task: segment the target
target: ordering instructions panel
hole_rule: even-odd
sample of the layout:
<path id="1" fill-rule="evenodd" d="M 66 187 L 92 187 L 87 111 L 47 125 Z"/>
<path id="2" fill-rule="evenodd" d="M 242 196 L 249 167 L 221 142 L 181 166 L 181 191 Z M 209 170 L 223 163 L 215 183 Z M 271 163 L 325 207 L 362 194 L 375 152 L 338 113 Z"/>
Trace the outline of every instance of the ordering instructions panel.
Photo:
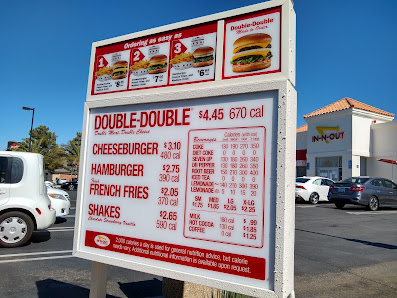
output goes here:
<path id="1" fill-rule="evenodd" d="M 271 192 L 272 160 L 276 158 L 274 141 L 277 124 L 276 104 L 278 96 L 276 90 L 258 93 L 173 102 L 99 108 L 91 109 L 88 120 L 86 165 L 82 194 L 84 200 L 81 212 L 81 238 L 79 250 L 172 270 L 215 278 L 220 276 L 225 280 L 247 284 L 260 287 L 269 287 L 269 279 L 273 279 L 274 237 L 274 202 L 270 202 Z"/>

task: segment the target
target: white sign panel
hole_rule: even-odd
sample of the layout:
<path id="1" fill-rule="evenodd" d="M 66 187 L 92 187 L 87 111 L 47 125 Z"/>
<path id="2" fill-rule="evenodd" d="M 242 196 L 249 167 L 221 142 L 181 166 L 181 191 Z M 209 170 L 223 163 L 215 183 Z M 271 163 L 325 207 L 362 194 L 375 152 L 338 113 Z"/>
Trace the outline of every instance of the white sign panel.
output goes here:
<path id="1" fill-rule="evenodd" d="M 138 263 L 165 269 L 243 284 L 263 289 L 272 289 L 274 274 L 274 213 L 274 203 L 269 198 L 274 197 L 275 187 L 270 181 L 270 177 L 275 175 L 275 138 L 277 126 L 277 90 L 257 93 L 172 102 L 97 108 L 90 110 L 88 120 L 85 167 L 81 193 L 83 198 L 80 212 L 81 220 L 78 251 L 101 255 L 131 263 Z"/>

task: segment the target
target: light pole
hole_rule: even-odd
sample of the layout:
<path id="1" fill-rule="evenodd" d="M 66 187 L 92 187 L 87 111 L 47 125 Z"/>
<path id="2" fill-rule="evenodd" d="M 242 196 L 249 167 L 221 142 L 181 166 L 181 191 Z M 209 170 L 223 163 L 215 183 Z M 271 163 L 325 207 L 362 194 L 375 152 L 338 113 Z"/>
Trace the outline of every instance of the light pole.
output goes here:
<path id="1" fill-rule="evenodd" d="M 31 146 L 32 132 L 34 117 L 34 110 L 36 109 L 28 107 L 23 107 L 23 110 L 32 110 L 33 114 L 32 112 L 32 119 L 30 133 L 29 148 L 29 152 L 31 152 Z"/>

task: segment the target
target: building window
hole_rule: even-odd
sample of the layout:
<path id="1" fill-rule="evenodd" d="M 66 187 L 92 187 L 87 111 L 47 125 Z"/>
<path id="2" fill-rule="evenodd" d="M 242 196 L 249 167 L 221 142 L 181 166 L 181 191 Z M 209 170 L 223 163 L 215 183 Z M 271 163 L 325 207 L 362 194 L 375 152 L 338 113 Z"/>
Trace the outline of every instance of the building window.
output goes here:
<path id="1" fill-rule="evenodd" d="M 335 156 L 331 157 L 317 157 L 316 160 L 316 175 L 319 176 L 328 178 L 337 181 L 342 179 L 342 157 L 340 156 Z"/>
<path id="2" fill-rule="evenodd" d="M 300 166 L 296 167 L 296 177 L 299 177 L 306 176 L 307 169 L 306 166 L 302 167 L 298 167 Z"/>

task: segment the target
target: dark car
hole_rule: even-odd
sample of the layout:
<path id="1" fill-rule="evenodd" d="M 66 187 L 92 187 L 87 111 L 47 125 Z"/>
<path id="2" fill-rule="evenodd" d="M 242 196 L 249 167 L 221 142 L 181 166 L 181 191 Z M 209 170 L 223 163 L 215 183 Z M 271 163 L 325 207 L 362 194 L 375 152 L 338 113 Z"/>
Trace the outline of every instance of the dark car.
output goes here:
<path id="1" fill-rule="evenodd" d="M 379 177 L 352 177 L 336 183 L 330 187 L 328 195 L 328 200 L 333 203 L 334 203 L 337 208 L 341 209 L 347 204 L 361 205 L 366 206 L 369 210 L 374 211 L 378 210 L 379 207 L 388 207 L 397 206 L 397 185 L 390 180 Z"/>
<path id="2" fill-rule="evenodd" d="M 78 186 L 78 179 L 74 178 L 71 179 L 71 180 L 61 185 L 61 188 L 69 190 L 76 190 Z"/>

